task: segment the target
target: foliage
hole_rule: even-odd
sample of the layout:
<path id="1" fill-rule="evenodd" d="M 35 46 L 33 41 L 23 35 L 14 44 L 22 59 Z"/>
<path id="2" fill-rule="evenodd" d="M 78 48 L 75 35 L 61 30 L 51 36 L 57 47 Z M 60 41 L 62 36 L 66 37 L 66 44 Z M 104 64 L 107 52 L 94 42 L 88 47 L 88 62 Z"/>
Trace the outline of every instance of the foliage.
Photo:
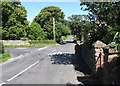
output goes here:
<path id="1" fill-rule="evenodd" d="M 39 23 L 41 27 L 45 33 L 47 39 L 51 39 L 49 40 L 53 39 L 53 17 L 55 20 L 55 32 L 56 38 L 60 38 L 62 35 L 66 35 L 68 32 L 69 34 L 69 32 L 68 28 L 64 25 L 62 25 L 64 22 L 64 13 L 59 7 L 53 6 L 49 6 L 44 8 L 43 8 L 40 12 L 34 19 L 34 21 L 38 23 L 38 25 Z M 64 31 L 66 32 L 63 32 Z"/>
<path id="2" fill-rule="evenodd" d="M 65 25 L 63 23 L 65 22 L 64 17 L 64 12 L 58 7 L 54 6 L 50 6 L 43 8 L 37 16 L 36 16 L 30 26 L 28 22 L 26 16 L 27 18 L 27 12 L 25 8 L 25 7 L 22 6 L 20 1 L 18 2 L 0 2 L 2 14 L 2 30 L 1 28 L 2 35 L 2 39 L 5 40 L 9 40 L 7 39 L 14 40 L 18 40 L 22 38 L 26 38 L 33 40 L 53 39 L 53 18 L 55 18 L 55 26 L 56 38 L 61 38 L 61 36 L 67 36 L 65 35 L 70 34 L 70 32 L 69 28 Z"/>
<path id="3" fill-rule="evenodd" d="M 0 2 L 0 5 L 3 7 L 1 8 L 2 14 L 2 39 L 19 39 L 24 36 L 25 36 L 25 30 L 28 24 L 27 17 L 26 19 L 27 15 L 27 12 L 23 6 L 22 6 L 20 2 Z"/>
<path id="4" fill-rule="evenodd" d="M 85 10 L 89 11 L 89 17 L 91 21 L 91 24 L 92 22 L 95 26 L 95 32 L 92 32 L 91 38 L 93 38 L 93 37 L 97 39 L 95 40 L 94 39 L 91 41 L 95 41 L 98 40 L 99 39 L 107 43 L 111 42 L 115 34 L 120 31 L 120 29 L 118 29 L 118 28 L 120 24 L 120 2 L 88 2 L 90 3 L 86 2 L 83 2 L 80 4 L 81 6 L 84 5 L 88 6 L 84 9 L 82 8 L 84 7 L 80 8 L 84 10 L 87 11 Z M 99 22 L 99 24 L 95 24 L 98 22 Z M 105 25 L 106 23 L 107 25 L 106 27 Z M 104 24 L 103 23 L 104 21 Z"/>
<path id="5" fill-rule="evenodd" d="M 9 52 L 5 52 L 2 54 L 0 54 L 0 63 L 4 62 L 11 58 L 11 56 Z"/>
<path id="6" fill-rule="evenodd" d="M 62 24 L 57 24 L 56 27 L 56 38 L 60 38 L 62 36 L 66 36 L 71 33 L 69 28 L 66 26 Z"/>
<path id="7" fill-rule="evenodd" d="M 91 25 L 89 21 L 89 19 L 87 15 L 70 15 L 72 16 L 68 17 L 68 20 L 69 24 L 68 24 L 71 30 L 72 30 L 72 34 L 75 35 L 76 35 L 77 39 L 77 40 L 81 40 L 82 42 L 83 38 L 85 42 L 86 40 L 84 39 L 87 39 L 88 34 L 91 30 Z"/>
<path id="8" fill-rule="evenodd" d="M 50 46 L 56 45 L 56 42 L 53 40 L 31 40 L 30 42 L 29 40 L 30 46 L 31 47 L 37 47 Z"/>
<path id="9" fill-rule="evenodd" d="M 62 36 L 61 38 L 62 40 L 66 40 L 67 38 L 67 36 Z"/>
<path id="10" fill-rule="evenodd" d="M 46 37 L 45 36 L 44 32 L 38 23 L 34 22 L 32 22 L 30 27 L 28 31 L 27 30 L 28 37 L 29 39 L 34 40 L 42 40 Z"/>

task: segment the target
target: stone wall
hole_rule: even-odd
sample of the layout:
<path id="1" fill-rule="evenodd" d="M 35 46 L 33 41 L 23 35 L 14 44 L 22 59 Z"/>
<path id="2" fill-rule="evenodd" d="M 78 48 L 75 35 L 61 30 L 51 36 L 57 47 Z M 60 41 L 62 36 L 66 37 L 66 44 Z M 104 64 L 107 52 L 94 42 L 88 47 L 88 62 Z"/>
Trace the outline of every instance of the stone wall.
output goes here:
<path id="1" fill-rule="evenodd" d="M 95 59 L 93 54 L 93 50 L 92 50 L 91 46 L 82 44 L 83 45 L 76 45 L 75 48 L 75 54 L 76 60 L 78 64 L 78 65 L 82 70 L 82 72 L 86 72 L 88 74 L 95 73 Z"/>
<path id="2" fill-rule="evenodd" d="M 16 40 L 0 40 L 1 43 L 2 41 L 4 45 L 30 45 L 28 41 Z"/>

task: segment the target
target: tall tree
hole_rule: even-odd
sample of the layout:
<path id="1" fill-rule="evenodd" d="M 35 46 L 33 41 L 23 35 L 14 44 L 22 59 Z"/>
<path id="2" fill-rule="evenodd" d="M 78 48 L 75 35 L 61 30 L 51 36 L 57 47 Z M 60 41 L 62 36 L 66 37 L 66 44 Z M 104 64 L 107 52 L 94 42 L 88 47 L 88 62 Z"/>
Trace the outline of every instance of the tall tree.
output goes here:
<path id="1" fill-rule="evenodd" d="M 23 6 L 22 6 L 20 2 L 0 2 L 0 4 L 2 7 L 1 11 L 2 9 L 2 39 L 19 39 L 24 36 L 25 36 L 25 31 L 26 27 L 28 24 L 27 17 L 26 19 L 27 15 L 27 12 Z"/>
<path id="2" fill-rule="evenodd" d="M 32 22 L 27 32 L 28 36 L 29 39 L 34 40 L 41 40 L 45 39 L 45 34 L 43 30 L 39 24 L 35 22 Z"/>
<path id="3" fill-rule="evenodd" d="M 89 19 L 87 15 L 72 15 L 68 17 L 69 26 L 72 31 L 72 34 L 77 36 L 79 39 L 80 40 L 82 40 L 80 39 L 84 37 L 85 39 L 85 35 L 86 37 L 87 35 L 90 30 L 90 29 Z M 88 25 L 89 27 L 87 27 Z"/>
<path id="4" fill-rule="evenodd" d="M 61 33 L 63 32 L 61 32 L 62 30 L 63 29 L 57 26 L 59 24 L 63 24 L 64 22 L 64 16 L 65 16 L 63 11 L 58 7 L 54 6 L 48 6 L 44 8 L 40 11 L 40 12 L 34 19 L 34 21 L 38 23 L 38 25 L 39 23 L 42 29 L 43 27 L 43 29 L 46 34 L 48 39 L 53 39 L 53 17 L 55 20 L 55 25 L 56 37 L 60 38 L 60 36 L 65 35 Z M 58 33 L 58 28 L 60 32 Z M 59 36 L 57 35 L 59 34 Z"/>
<path id="5" fill-rule="evenodd" d="M 83 2 L 79 5 L 83 6 L 82 5 L 86 5 L 87 7 L 84 9 L 83 8 L 82 6 L 83 11 L 84 10 L 90 11 L 89 12 L 89 17 L 92 23 L 93 22 L 95 25 L 96 21 L 97 21 L 102 24 L 98 24 L 100 25 L 96 27 L 96 29 L 97 35 L 96 40 L 98 39 L 102 40 L 107 43 L 109 43 L 113 38 L 117 31 L 118 33 L 120 30 L 120 29 L 118 29 L 120 26 L 119 27 L 120 23 L 120 20 L 119 22 L 120 16 L 120 2 L 88 2 L 90 3 L 86 2 Z M 104 26 L 106 25 L 101 23 L 104 22 L 108 25 L 106 26 Z M 93 36 L 95 36 L 94 34 L 96 33 L 93 32 Z"/>

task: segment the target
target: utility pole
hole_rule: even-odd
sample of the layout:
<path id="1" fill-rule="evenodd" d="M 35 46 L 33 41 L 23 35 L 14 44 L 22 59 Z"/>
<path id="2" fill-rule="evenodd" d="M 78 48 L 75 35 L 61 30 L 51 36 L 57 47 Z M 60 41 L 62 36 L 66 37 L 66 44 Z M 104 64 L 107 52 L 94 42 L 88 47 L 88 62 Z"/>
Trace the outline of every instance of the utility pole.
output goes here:
<path id="1" fill-rule="evenodd" d="M 55 37 L 55 18 L 53 16 L 53 40 L 55 41 L 56 40 Z"/>

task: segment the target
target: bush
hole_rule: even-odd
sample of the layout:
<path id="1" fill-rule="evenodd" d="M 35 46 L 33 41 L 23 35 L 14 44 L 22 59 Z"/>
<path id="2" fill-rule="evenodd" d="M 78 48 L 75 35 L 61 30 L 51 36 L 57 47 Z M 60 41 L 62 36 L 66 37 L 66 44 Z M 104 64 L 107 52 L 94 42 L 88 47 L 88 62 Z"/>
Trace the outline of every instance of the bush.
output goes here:
<path id="1" fill-rule="evenodd" d="M 28 34 L 28 38 L 32 40 L 41 40 L 45 39 L 45 34 L 43 30 L 39 24 L 35 22 L 32 22 L 30 27 L 27 33 Z"/>
<path id="2" fill-rule="evenodd" d="M 53 40 L 32 40 L 28 42 L 31 44 L 53 44 L 57 43 Z"/>
<path id="3" fill-rule="evenodd" d="M 61 36 L 62 40 L 66 40 L 67 38 L 67 36 L 62 36 L 62 38 Z"/>
<path id="4" fill-rule="evenodd" d="M 119 52 L 120 50 L 120 44 L 116 43 L 112 43 L 108 46 L 110 46 L 110 48 L 114 48 L 118 50 Z"/>

